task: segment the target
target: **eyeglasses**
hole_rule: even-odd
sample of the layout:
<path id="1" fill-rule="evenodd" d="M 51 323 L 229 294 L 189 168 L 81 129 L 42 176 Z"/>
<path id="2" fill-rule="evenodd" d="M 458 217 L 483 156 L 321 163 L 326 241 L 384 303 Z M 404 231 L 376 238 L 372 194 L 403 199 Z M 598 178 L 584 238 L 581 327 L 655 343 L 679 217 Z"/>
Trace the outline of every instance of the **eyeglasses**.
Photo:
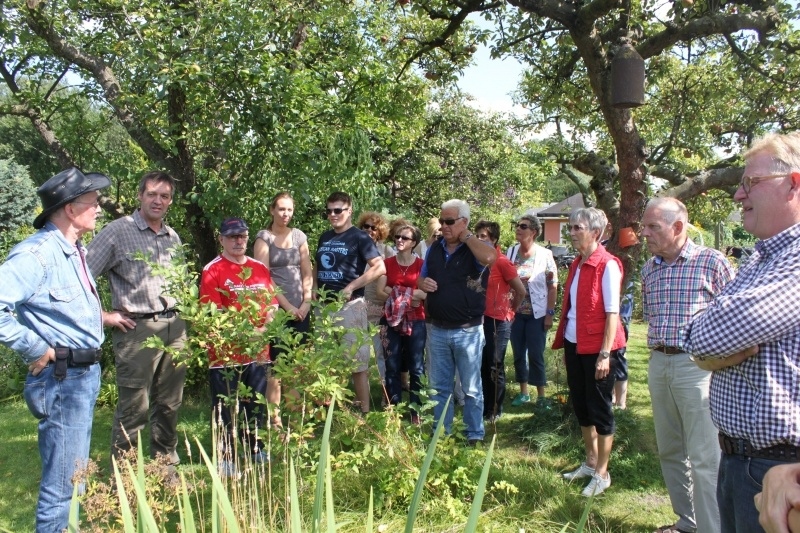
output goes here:
<path id="1" fill-rule="evenodd" d="M 93 202 L 82 202 L 76 201 L 70 202 L 74 204 L 75 204 L 91 206 L 95 208 L 95 209 L 100 206 L 100 204 L 99 200 L 97 200 Z"/>
<path id="2" fill-rule="evenodd" d="M 780 178 L 788 176 L 790 174 L 774 174 L 776 175 L 756 176 L 744 176 L 741 178 L 740 185 L 746 194 L 750 194 L 749 193 L 753 185 L 765 180 L 772 179 Z"/>
<path id="3" fill-rule="evenodd" d="M 533 227 L 531 225 L 524 223 L 517 223 L 519 224 L 515 224 L 515 226 L 517 229 L 526 230 L 530 229 Z"/>
<path id="4" fill-rule="evenodd" d="M 377 231 L 378 229 L 378 227 L 374 225 L 368 224 L 362 224 L 361 229 L 366 230 Z"/>
<path id="5" fill-rule="evenodd" d="M 440 218 L 438 219 L 440 224 L 445 225 L 451 226 L 454 225 L 456 221 L 466 217 L 457 217 L 453 219 L 444 219 Z"/>
<path id="6" fill-rule="evenodd" d="M 394 240 L 407 241 L 411 241 L 414 239 L 411 237 L 409 237 L 401 235 L 395 235 L 394 238 Z"/>
<path id="7" fill-rule="evenodd" d="M 232 240 L 247 240 L 249 236 L 248 234 L 242 234 L 238 235 L 233 235 L 223 236 L 225 237 Z"/>
<path id="8" fill-rule="evenodd" d="M 330 214 L 339 215 L 350 208 L 347 207 L 343 208 L 326 208 L 324 213 L 328 216 L 332 215 Z"/>
<path id="9" fill-rule="evenodd" d="M 569 231 L 573 231 L 578 232 L 587 230 L 587 227 L 579 224 L 574 224 L 576 225 L 568 225 L 567 228 Z"/>

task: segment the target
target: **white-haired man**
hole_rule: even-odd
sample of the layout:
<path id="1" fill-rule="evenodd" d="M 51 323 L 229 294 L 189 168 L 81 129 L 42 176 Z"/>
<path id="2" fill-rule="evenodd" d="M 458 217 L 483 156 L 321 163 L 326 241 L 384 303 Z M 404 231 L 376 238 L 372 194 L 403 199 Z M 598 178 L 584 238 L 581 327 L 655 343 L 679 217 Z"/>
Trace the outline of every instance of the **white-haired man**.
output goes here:
<path id="1" fill-rule="evenodd" d="M 489 274 L 488 269 L 497 258 L 497 252 L 492 246 L 481 241 L 469 231 L 470 207 L 465 201 L 454 199 L 442 204 L 440 218 L 443 238 L 429 247 L 417 286 L 427 293 L 428 313 L 431 319 L 430 342 L 430 383 L 435 392 L 433 398 L 436 403 L 434 414 L 438 421 L 449 396 L 453 394 L 456 368 L 460 376 L 465 398 L 464 414 L 465 436 L 471 446 L 484 438 L 482 381 L 480 374 L 483 348 L 485 341 L 482 324 L 485 307 L 485 284 Z M 450 433 L 453 416 L 453 405 L 451 400 L 444 421 L 446 433 Z"/>

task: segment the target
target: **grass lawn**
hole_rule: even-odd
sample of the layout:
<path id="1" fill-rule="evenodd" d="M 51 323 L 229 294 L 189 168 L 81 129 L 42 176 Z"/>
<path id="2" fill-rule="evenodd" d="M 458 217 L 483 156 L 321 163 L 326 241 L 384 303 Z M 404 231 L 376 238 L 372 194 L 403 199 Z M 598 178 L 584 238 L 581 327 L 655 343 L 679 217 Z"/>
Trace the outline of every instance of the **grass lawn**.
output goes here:
<path id="1" fill-rule="evenodd" d="M 585 480 L 570 484 L 562 481 L 560 473 L 578 466 L 583 455 L 580 433 L 573 417 L 564 426 L 557 414 L 537 411 L 532 404 L 515 408 L 508 405 L 495 428 L 487 426 L 486 445 L 497 433 L 497 441 L 489 483 L 483 507 L 481 525 L 484 531 L 517 533 L 523 529 L 527 532 L 557 532 L 568 522 L 575 524 L 579 519 L 586 501 L 580 496 Z M 615 448 L 610 465 L 613 486 L 604 494 L 595 499 L 590 516 L 589 531 L 618 532 L 651 532 L 657 527 L 674 521 L 658 463 L 647 380 L 646 326 L 636 322 L 632 328 L 627 357 L 630 369 L 628 411 L 618 412 Z M 0 426 L 0 529 L 14 532 L 31 531 L 40 475 L 40 466 L 36 438 L 36 423 L 20 397 L 3 401 Z M 359 486 L 357 475 L 352 485 L 334 487 L 337 521 L 350 523 L 342 531 L 362 531 L 370 486 Z M 181 412 L 180 430 L 193 440 L 197 435 L 206 447 L 210 441 L 207 398 L 188 399 Z M 109 444 L 112 409 L 104 406 L 96 411 L 90 456 L 103 468 L 109 466 Z M 467 517 L 425 514 L 424 507 L 416 522 L 415 531 L 462 531 Z M 404 523 L 403 509 L 391 508 L 385 511 L 375 510 L 375 524 L 385 524 L 387 532 L 401 531 Z M 507 403 L 519 392 L 513 374 L 513 359 L 509 350 L 506 360 L 508 386 Z M 563 370 L 557 372 L 555 364 L 548 364 L 552 382 L 547 393 L 555 395 L 559 380 L 565 389 Z M 340 508 L 339 499 L 364 503 L 362 510 L 349 503 Z M 185 447 L 182 443 L 179 450 L 185 463 L 189 463 Z M 558 361 L 560 354 L 548 353 L 549 360 Z M 373 386 L 373 396 L 377 400 L 380 387 Z M 195 453 L 192 462 L 199 461 Z"/>

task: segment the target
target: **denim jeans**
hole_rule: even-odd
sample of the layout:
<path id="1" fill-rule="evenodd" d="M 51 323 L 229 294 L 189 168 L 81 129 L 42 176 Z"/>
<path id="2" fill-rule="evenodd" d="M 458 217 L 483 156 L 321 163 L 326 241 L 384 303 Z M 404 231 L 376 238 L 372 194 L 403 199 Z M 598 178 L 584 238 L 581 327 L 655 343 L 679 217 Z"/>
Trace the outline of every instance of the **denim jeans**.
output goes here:
<path id="1" fill-rule="evenodd" d="M 76 469 L 86 465 L 88 460 L 94 409 L 100 385 L 100 365 L 96 364 L 86 367 L 67 368 L 67 377 L 60 381 L 54 378 L 54 364 L 50 364 L 36 377 L 28 373 L 24 390 L 24 397 L 29 410 L 38 421 L 38 443 L 42 466 L 42 472 L 36 514 L 36 533 L 55 533 L 67 528 L 70 504 L 73 490 L 72 477 Z"/>
<path id="2" fill-rule="evenodd" d="M 395 404 L 400 402 L 402 394 L 402 385 L 400 375 L 404 367 L 407 367 L 410 374 L 410 400 L 413 405 L 420 405 L 420 400 L 418 394 L 421 384 L 420 379 L 424 372 L 423 358 L 427 335 L 425 320 L 417 320 L 412 323 L 412 335 L 402 335 L 391 326 L 383 326 L 386 342 L 385 347 L 386 379 L 386 387 L 390 403 Z"/>
<path id="3" fill-rule="evenodd" d="M 544 316 L 538 319 L 534 318 L 533 315 L 517 314 L 512 322 L 510 339 L 514 356 L 516 379 L 517 383 L 526 383 L 538 387 L 546 385 L 546 378 L 544 356 L 547 332 L 544 328 Z"/>
<path id="4" fill-rule="evenodd" d="M 437 421 L 442 413 L 447 399 L 453 395 L 456 369 L 460 376 L 465 399 L 463 414 L 465 425 L 465 437 L 470 440 L 482 440 L 484 436 L 483 407 L 484 403 L 480 373 L 483 346 L 485 342 L 482 325 L 467 328 L 447 329 L 432 325 L 430 330 L 431 370 L 430 383 L 435 392 L 432 398 L 435 402 L 434 415 Z M 450 434 L 454 413 L 453 401 L 451 399 L 444 420 L 446 434 Z"/>
<path id="5" fill-rule="evenodd" d="M 720 462 L 718 481 L 716 492 L 721 522 L 721 531 L 728 533 L 757 533 L 765 531 L 760 525 L 758 519 L 759 514 L 755 507 L 753 496 L 762 490 L 763 477 L 770 468 L 785 463 L 768 459 L 722 454 Z"/>
<path id="6" fill-rule="evenodd" d="M 503 411 L 503 404 L 506 390 L 505 383 L 505 370 L 504 359 L 511 332 L 511 322 L 484 316 L 484 327 L 485 345 L 483 349 L 481 373 L 484 401 L 484 407 L 483 414 L 484 418 L 501 415 Z"/>

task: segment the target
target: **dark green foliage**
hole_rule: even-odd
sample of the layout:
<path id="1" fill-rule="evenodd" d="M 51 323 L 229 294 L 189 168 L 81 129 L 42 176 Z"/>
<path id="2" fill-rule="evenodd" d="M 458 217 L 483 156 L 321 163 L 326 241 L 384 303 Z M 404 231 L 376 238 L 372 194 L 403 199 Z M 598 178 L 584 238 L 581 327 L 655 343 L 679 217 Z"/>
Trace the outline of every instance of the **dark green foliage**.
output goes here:
<path id="1" fill-rule="evenodd" d="M 31 224 L 37 212 L 36 208 L 38 203 L 34 185 L 26 169 L 12 160 L 0 159 L 0 231 L 5 232 L 27 225 Z"/>

